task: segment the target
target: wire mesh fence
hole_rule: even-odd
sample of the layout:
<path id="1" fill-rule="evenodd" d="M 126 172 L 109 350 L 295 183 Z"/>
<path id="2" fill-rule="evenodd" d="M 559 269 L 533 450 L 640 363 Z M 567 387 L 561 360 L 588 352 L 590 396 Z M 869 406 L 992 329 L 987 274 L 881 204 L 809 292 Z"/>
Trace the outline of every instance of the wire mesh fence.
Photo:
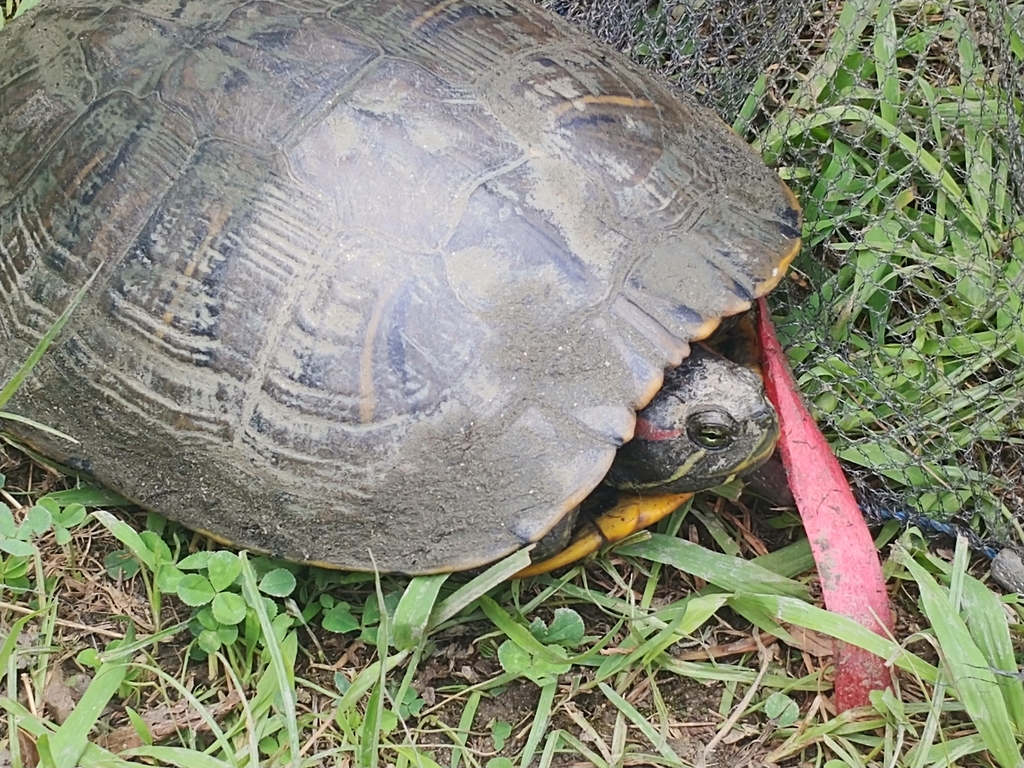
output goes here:
<path id="1" fill-rule="evenodd" d="M 546 0 L 546 4 L 698 96 L 758 147 L 800 196 L 806 211 L 805 247 L 789 281 L 772 295 L 772 310 L 805 396 L 869 511 L 962 526 L 993 546 L 1020 545 L 1024 515 L 1024 308 L 1024 137 L 1021 130 L 1024 93 L 1024 4 L 993 0 L 846 0 L 685 0 L 646 4 L 635 0 Z"/>

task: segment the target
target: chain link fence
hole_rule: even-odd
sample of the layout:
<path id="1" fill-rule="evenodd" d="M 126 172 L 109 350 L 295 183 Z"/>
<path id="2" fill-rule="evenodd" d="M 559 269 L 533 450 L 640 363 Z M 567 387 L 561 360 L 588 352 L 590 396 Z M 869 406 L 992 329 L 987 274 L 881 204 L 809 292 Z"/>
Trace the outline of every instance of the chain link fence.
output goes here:
<path id="1" fill-rule="evenodd" d="M 544 0 L 546 4 L 699 97 L 763 152 L 799 195 L 806 210 L 805 247 L 789 281 L 772 295 L 771 306 L 803 393 L 842 461 L 868 513 L 974 532 L 976 547 L 1018 545 L 1024 540 L 1024 308 L 1024 139 L 1021 122 L 1024 93 L 1024 3 L 977 0 L 684 0 L 646 3 L 635 0 Z"/>

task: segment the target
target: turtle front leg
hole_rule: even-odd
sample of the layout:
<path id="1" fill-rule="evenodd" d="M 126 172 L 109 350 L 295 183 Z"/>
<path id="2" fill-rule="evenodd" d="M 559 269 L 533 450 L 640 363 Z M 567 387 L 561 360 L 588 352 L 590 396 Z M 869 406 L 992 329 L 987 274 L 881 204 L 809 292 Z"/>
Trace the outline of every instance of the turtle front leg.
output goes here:
<path id="1" fill-rule="evenodd" d="M 637 497 L 621 500 L 609 510 L 580 526 L 567 546 L 552 556 L 530 565 L 516 573 L 513 578 L 525 578 L 545 573 L 575 562 L 599 550 L 602 546 L 619 541 L 634 533 L 647 528 L 670 514 L 692 497 L 693 493 L 682 493 Z"/>

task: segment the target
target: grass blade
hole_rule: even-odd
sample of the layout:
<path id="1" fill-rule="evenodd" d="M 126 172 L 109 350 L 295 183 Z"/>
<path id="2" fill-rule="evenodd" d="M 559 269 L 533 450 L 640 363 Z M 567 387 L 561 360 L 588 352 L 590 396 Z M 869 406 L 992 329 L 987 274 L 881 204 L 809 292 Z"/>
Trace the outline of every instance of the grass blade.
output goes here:
<path id="1" fill-rule="evenodd" d="M 9 716 L 8 722 L 16 723 L 12 731 L 20 729 L 38 739 L 46 738 L 49 742 L 51 732 L 43 722 L 20 703 L 4 696 L 0 696 L 0 708 L 6 711 Z M 129 762 L 88 741 L 75 768 L 139 768 L 139 764 Z M 16 739 L 8 742 L 13 757 L 20 742 Z M 24 764 L 24 760 L 19 761 L 15 760 L 11 764 L 16 765 Z"/>
<path id="2" fill-rule="evenodd" d="M 403 651 L 384 658 L 384 662 L 376 661 L 364 668 L 356 677 L 338 703 L 337 708 L 339 712 L 343 712 L 354 706 L 376 683 L 382 676 L 381 668 L 383 667 L 383 676 L 393 669 L 403 663 L 410 654 L 408 651 Z"/>
<path id="3" fill-rule="evenodd" d="M 536 713 L 530 729 L 526 743 L 520 757 L 520 766 L 531 766 L 534 755 L 543 738 L 552 714 L 552 707 L 557 687 L 557 680 L 541 686 L 540 696 L 536 709 Z"/>
<path id="4" fill-rule="evenodd" d="M 147 746 L 128 750 L 121 754 L 130 757 L 141 757 L 179 768 L 232 768 L 231 764 L 211 756 L 195 750 L 180 747 L 164 746 Z"/>
<path id="5" fill-rule="evenodd" d="M 99 522 L 141 562 L 152 572 L 156 570 L 156 562 L 153 552 L 146 545 L 137 531 L 129 525 L 105 510 L 96 510 L 91 514 Z"/>
<path id="6" fill-rule="evenodd" d="M 69 304 L 40 340 L 22 365 L 0 391 L 0 411 L 8 403 L 42 357 L 68 321 L 93 284 L 103 265 L 99 265 L 77 293 Z M 7 417 L 0 412 L 0 416 Z"/>
<path id="7" fill-rule="evenodd" d="M 897 59 L 898 51 L 897 30 L 891 0 L 883 0 L 879 4 L 876 18 L 873 51 L 877 78 L 881 94 L 878 103 L 879 113 L 883 119 L 895 125 L 900 117 L 898 111 L 901 100 Z"/>
<path id="8" fill-rule="evenodd" d="M 864 31 L 876 13 L 879 0 L 850 0 L 843 4 L 835 30 L 824 53 L 817 59 L 811 71 L 792 100 L 793 107 L 798 110 L 812 110 L 821 94 L 833 80 L 848 58 L 860 47 Z"/>
<path id="9" fill-rule="evenodd" d="M 552 649 L 560 646 L 546 646 L 538 640 L 526 629 L 519 624 L 491 598 L 483 597 L 479 602 L 485 614 L 498 629 L 506 634 L 510 640 L 533 656 L 553 664 L 563 664 L 567 662 L 567 658 Z"/>
<path id="10" fill-rule="evenodd" d="M 49 739 L 49 745 L 56 767 L 78 765 L 88 743 L 88 736 L 104 709 L 121 686 L 127 671 L 127 665 L 123 663 L 112 663 L 102 665 L 83 696 L 67 719 Z"/>
<path id="11" fill-rule="evenodd" d="M 0 418 L 6 421 L 21 423 L 31 428 L 48 434 L 75 444 L 80 442 L 64 432 L 40 423 L 32 419 L 21 416 L 13 413 L 0 411 Z"/>
<path id="12" fill-rule="evenodd" d="M 378 765 L 380 739 L 381 735 L 380 723 L 383 717 L 387 671 L 385 667 L 381 665 L 367 704 L 366 716 L 360 729 L 360 741 L 357 747 L 358 765 L 368 768 Z M 376 646 L 378 658 L 383 659 L 387 657 L 390 637 L 390 623 L 381 586 L 379 573 L 374 573 L 375 588 L 380 612 L 380 622 L 376 635 Z"/>
<path id="13" fill-rule="evenodd" d="M 560 729 L 558 729 L 549 733 L 544 750 L 537 764 L 537 768 L 551 768 L 554 763 L 554 759 L 556 751 L 561 743 L 566 740 L 566 732 Z M 594 763 L 595 768 L 603 768 L 602 763 Z M 580 753 L 585 754 L 585 751 Z"/>
<path id="14" fill-rule="evenodd" d="M 620 546 L 616 550 L 618 554 L 640 557 L 662 563 L 699 577 L 725 590 L 732 592 L 771 593 L 804 599 L 810 597 L 806 587 L 798 582 L 778 575 L 753 563 L 712 551 L 683 539 L 652 533 L 648 540 Z"/>
<path id="15" fill-rule="evenodd" d="M 360 737 L 357 749 L 357 765 L 368 768 L 379 764 L 378 757 L 380 738 L 380 723 L 383 713 L 384 688 L 387 678 L 382 674 L 378 679 L 373 687 L 367 704 L 365 717 L 360 728 Z M 382 634 L 382 629 L 378 627 L 378 633 Z"/>
<path id="16" fill-rule="evenodd" d="M 452 738 L 456 745 L 452 750 L 450 768 L 458 768 L 460 762 L 467 747 L 467 743 L 481 698 L 481 693 L 477 691 L 472 691 L 460 716 L 459 722 L 456 733 L 452 734 Z"/>
<path id="17" fill-rule="evenodd" d="M 416 768 L 441 768 L 441 766 L 422 750 L 413 746 L 405 745 L 393 747 L 394 751 L 402 758 L 404 758 L 410 766 L 416 766 Z"/>
<path id="18" fill-rule="evenodd" d="M 278 695 L 273 698 L 280 703 L 288 737 L 290 759 L 294 765 L 298 765 L 300 752 L 294 684 L 289 670 L 294 674 L 294 653 L 289 652 L 290 659 L 286 664 L 284 648 L 278 638 L 268 613 L 258 586 L 256 576 L 245 552 L 237 554 L 242 566 L 241 570 L 243 591 L 246 600 L 257 615 L 264 639 L 264 646 L 270 655 L 272 668 L 276 678 Z"/>
<path id="19" fill-rule="evenodd" d="M 909 570 L 919 587 L 923 609 L 933 628 L 946 664 L 952 676 L 952 682 L 962 703 L 995 760 L 1004 768 L 1020 768 L 1024 763 L 1009 724 L 1009 717 L 1000 688 L 984 656 L 972 638 L 962 618 L 950 603 L 949 596 L 932 577 L 904 548 L 896 546 L 891 557 Z"/>
<path id="20" fill-rule="evenodd" d="M 509 579 L 516 573 L 530 564 L 529 551 L 520 550 L 500 561 L 467 583 L 436 605 L 431 621 L 431 627 L 436 627 L 457 615 L 465 608 L 497 586 Z"/>
<path id="21" fill-rule="evenodd" d="M 674 751 L 668 745 L 666 741 L 650 722 L 645 719 L 634 706 L 605 683 L 601 683 L 599 687 L 611 704 L 636 726 L 669 764 L 682 767 L 684 763 Z"/>
<path id="22" fill-rule="evenodd" d="M 395 648 L 399 650 L 410 650 L 422 641 L 426 633 L 431 614 L 434 609 L 438 593 L 450 574 L 413 577 L 408 585 L 395 611 L 394 618 L 393 640 Z"/>
<path id="23" fill-rule="evenodd" d="M 4 640 L 2 647 L 0 647 L 0 669 L 6 669 L 14 651 L 18 648 L 18 642 L 21 632 L 27 623 L 40 615 L 40 610 L 26 615 L 12 623 Z"/>
<path id="24" fill-rule="evenodd" d="M 963 601 L 968 629 L 992 667 L 1014 672 L 1018 668 L 1004 606 L 998 597 L 980 581 L 966 573 Z M 1018 732 L 1024 735 L 1024 683 L 1021 679 L 1010 676 L 997 676 L 997 682 L 1001 690 L 1009 714 Z"/>
<path id="25" fill-rule="evenodd" d="M 792 598 L 766 595 L 735 595 L 730 602 L 741 604 L 749 603 L 771 614 L 777 621 L 786 622 L 817 631 L 869 651 L 918 676 L 928 682 L 934 682 L 938 677 L 938 669 L 906 650 L 896 643 L 869 630 L 853 620 L 818 607 Z"/>

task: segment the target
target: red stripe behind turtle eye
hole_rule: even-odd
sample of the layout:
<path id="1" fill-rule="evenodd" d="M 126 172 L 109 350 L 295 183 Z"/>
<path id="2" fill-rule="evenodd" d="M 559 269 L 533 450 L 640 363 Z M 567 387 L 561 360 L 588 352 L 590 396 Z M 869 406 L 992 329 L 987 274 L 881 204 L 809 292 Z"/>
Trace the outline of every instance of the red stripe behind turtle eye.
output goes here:
<path id="1" fill-rule="evenodd" d="M 673 429 L 662 429 L 646 419 L 637 417 L 634 434 L 634 439 L 642 439 L 650 441 L 657 441 L 675 438 L 681 435 L 681 430 Z"/>

